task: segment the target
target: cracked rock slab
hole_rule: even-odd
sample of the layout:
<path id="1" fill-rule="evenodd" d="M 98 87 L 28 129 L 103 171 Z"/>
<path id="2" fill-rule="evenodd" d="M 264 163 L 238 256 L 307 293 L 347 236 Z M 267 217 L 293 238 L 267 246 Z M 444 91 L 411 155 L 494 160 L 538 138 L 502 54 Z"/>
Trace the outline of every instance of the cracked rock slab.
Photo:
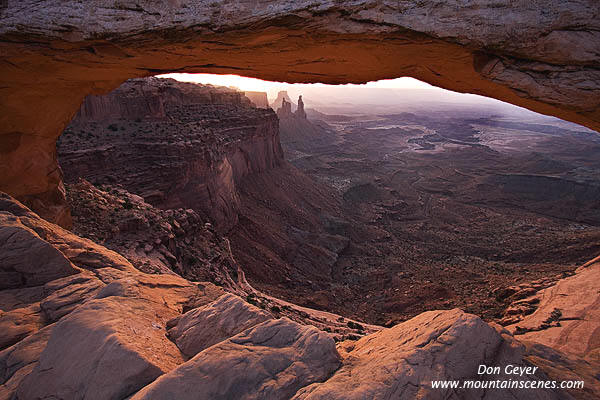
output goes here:
<path id="1" fill-rule="evenodd" d="M 600 364 L 600 287 L 600 257 L 585 264 L 576 270 L 575 275 L 560 280 L 553 286 L 538 292 L 535 296 L 539 301 L 539 305 L 536 311 L 519 322 L 506 327 L 520 340 L 536 342 L 573 356 L 591 359 Z"/>
<path id="2" fill-rule="evenodd" d="M 264 322 L 229 339 L 206 349 L 179 367 L 158 379 L 133 396 L 132 400 L 150 399 L 154 400 L 171 399 L 185 400 L 198 399 L 224 400 L 229 399 L 251 399 L 288 400 L 303 386 L 324 380 L 340 366 L 340 359 L 333 340 L 324 333 L 311 326 L 303 326 L 284 318 Z"/>
<path id="3" fill-rule="evenodd" d="M 176 314 L 173 310 L 145 300 L 119 297 L 110 297 L 101 299 L 90 300 L 70 313 L 55 324 L 46 347 L 33 371 L 23 379 L 16 392 L 16 399 L 56 398 L 61 399 L 121 399 L 137 391 L 164 373 L 174 368 L 184 360 L 176 346 L 165 337 L 164 324 Z"/>
<path id="4" fill-rule="evenodd" d="M 499 331 L 473 315 L 455 310 L 426 312 L 408 321 L 365 337 L 356 342 L 345 342 L 341 345 L 346 351 L 344 365 L 326 382 L 309 386 L 299 391 L 293 400 L 375 399 L 510 399 L 518 398 L 537 399 L 551 399 L 568 398 L 562 394 L 544 390 L 521 392 L 514 390 L 480 390 L 431 389 L 432 380 L 482 380 L 508 379 L 512 376 L 485 376 L 476 374 L 480 364 L 503 367 L 507 365 L 529 366 L 523 359 L 524 347 L 513 340 L 506 331 Z M 536 375 L 527 375 L 523 380 L 547 379 L 543 373 L 538 371 Z"/>
<path id="5" fill-rule="evenodd" d="M 217 300 L 204 306 L 191 310 L 174 320 L 169 322 L 169 325 L 176 323 L 168 332 L 169 338 L 175 342 L 184 355 L 191 358 L 201 351 L 213 345 L 229 338 L 256 325 L 272 318 L 270 314 L 244 301 L 237 296 L 230 294 L 225 294 Z"/>

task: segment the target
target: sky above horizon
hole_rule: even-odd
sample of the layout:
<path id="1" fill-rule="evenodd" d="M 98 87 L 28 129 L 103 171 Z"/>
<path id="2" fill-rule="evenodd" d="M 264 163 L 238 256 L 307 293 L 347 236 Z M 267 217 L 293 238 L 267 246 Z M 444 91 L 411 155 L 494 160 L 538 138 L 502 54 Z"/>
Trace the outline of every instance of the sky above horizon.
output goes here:
<path id="1" fill-rule="evenodd" d="M 295 103 L 299 95 L 303 96 L 304 103 L 307 107 L 332 112 L 350 108 L 373 111 L 378 110 L 382 112 L 396 110 L 408 110 L 434 104 L 451 104 L 455 106 L 476 107 L 516 108 L 500 101 L 472 94 L 467 94 L 449 91 L 409 77 L 405 77 L 375 81 L 364 84 L 352 84 L 336 85 L 317 83 L 312 84 L 275 82 L 234 75 L 200 74 L 174 73 L 158 76 L 165 78 L 172 78 L 180 81 L 221 86 L 232 87 L 242 91 L 255 91 L 266 92 L 269 102 L 273 101 L 281 90 L 287 91 L 291 99 Z"/>
<path id="2" fill-rule="evenodd" d="M 369 83 L 363 84 L 329 85 L 320 83 L 304 84 L 292 84 L 283 82 L 265 81 L 260 79 L 233 75 L 201 74 L 174 73 L 159 76 L 166 78 L 172 78 L 181 81 L 215 85 L 220 86 L 235 87 L 242 91 L 256 91 L 267 92 L 269 98 L 275 98 L 279 90 L 284 90 L 310 88 L 326 88 L 330 87 L 365 88 L 408 89 L 422 89 L 443 90 L 429 84 L 410 77 L 405 77 L 368 82 Z"/>
<path id="3" fill-rule="evenodd" d="M 302 94 L 305 106 L 326 113 L 378 113 L 424 110 L 446 112 L 450 110 L 466 110 L 476 112 L 485 112 L 491 115 L 516 116 L 521 119 L 545 119 L 550 118 L 526 109 L 491 98 L 472 94 L 459 93 L 437 87 L 410 77 L 405 77 L 375 81 L 364 84 L 354 84 L 334 85 L 318 83 L 314 84 L 293 84 L 282 82 L 275 82 L 234 75 L 201 74 L 173 73 L 158 76 L 164 78 L 172 78 L 179 81 L 230 87 L 236 88 L 241 91 L 255 91 L 266 92 L 270 103 L 276 98 L 279 91 L 285 90 L 294 104 Z"/>

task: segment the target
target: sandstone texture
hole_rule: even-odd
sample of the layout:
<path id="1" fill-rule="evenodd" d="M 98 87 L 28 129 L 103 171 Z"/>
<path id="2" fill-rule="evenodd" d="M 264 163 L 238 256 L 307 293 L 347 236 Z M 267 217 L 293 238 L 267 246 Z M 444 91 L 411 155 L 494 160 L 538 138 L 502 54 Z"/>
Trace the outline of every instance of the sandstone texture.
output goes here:
<path id="1" fill-rule="evenodd" d="M 478 365 L 529 365 L 524 359 L 525 347 L 512 340 L 508 334 L 493 328 L 477 317 L 456 310 L 427 312 L 394 327 L 368 336 L 352 343 L 343 343 L 341 347 L 345 350 L 344 365 L 326 382 L 310 386 L 300 391 L 293 399 L 435 399 L 458 398 L 464 399 L 511 398 L 546 399 L 567 398 L 569 396 L 547 390 L 534 391 L 502 390 L 481 390 L 432 389 L 431 380 L 485 380 L 506 379 L 510 377 L 477 375 Z M 542 372 L 523 379 L 530 380 L 548 379 Z"/>
<path id="2" fill-rule="evenodd" d="M 0 198 L 0 230 L 19 228 L 16 234 L 2 239 L 3 254 L 12 255 L 2 267 L 18 270 L 16 260 L 39 269 L 36 280 L 22 279 L 20 285 L 1 288 L 0 298 L 0 399 L 27 399 L 43 397 L 76 398 L 124 398 L 185 360 L 174 343 L 166 339 L 166 322 L 188 309 L 200 307 L 222 296 L 223 290 L 211 284 L 192 283 L 175 275 L 147 275 L 137 270 L 124 258 L 116 253 L 45 221 L 9 196 L 2 194 Z M 38 249 L 41 242 L 48 251 L 30 259 L 30 249 Z M 19 236 L 19 232 L 28 232 L 26 236 Z M 18 236 L 19 242 L 10 239 Z"/>
<path id="3" fill-rule="evenodd" d="M 536 311 L 525 316 L 522 320 L 506 327 L 520 340 L 537 342 L 565 353 L 571 356 L 585 358 L 598 363 L 600 359 L 600 293 L 598 286 L 600 271 L 600 260 L 597 258 L 578 268 L 574 275 L 561 280 L 555 285 L 542 290 L 524 300 L 537 305 Z"/>
<path id="4" fill-rule="evenodd" d="M 0 127 L 2 159 L 0 166 L 0 188 L 26 202 L 46 218 L 68 227 L 69 222 L 54 145 L 55 141 L 88 94 L 107 92 L 129 78 L 169 72 L 203 72 L 239 74 L 276 81 L 341 83 L 360 82 L 402 76 L 411 76 L 448 89 L 486 95 L 599 129 L 598 61 L 600 8 L 595 0 L 542 2 L 521 0 L 507 4 L 484 0 L 470 2 L 433 0 L 423 1 L 335 1 L 262 2 L 188 1 L 139 3 L 134 1 L 119 2 L 97 1 L 83 5 L 75 1 L 45 1 L 41 2 L 9 0 L 2 3 L 0 34 L 3 58 L 0 91 Z M 36 110 L 36 118 L 31 118 L 31 109 Z"/>
<path id="5" fill-rule="evenodd" d="M 182 358 L 175 345 L 166 338 L 162 329 L 167 319 L 173 316 L 174 312 L 169 313 L 167 308 L 158 306 L 150 307 L 145 300 L 114 298 L 106 298 L 99 300 L 91 300 L 59 322 L 53 329 L 49 341 L 33 371 L 23 380 L 17 392 L 17 398 L 28 399 L 49 397 L 68 398 L 123 398 L 133 393 L 182 362 Z"/>
<path id="6" fill-rule="evenodd" d="M 232 399 L 289 399 L 302 387 L 325 379 L 340 365 L 340 359 L 333 340 L 324 333 L 313 327 L 303 326 L 286 319 L 265 322 L 205 350 L 170 373 L 163 376 L 131 398 L 133 399 Z"/>
<path id="7" fill-rule="evenodd" d="M 82 176 L 94 183 L 118 183 L 130 192 L 143 197 L 145 201 L 159 208 L 178 209 L 194 209 L 212 220 L 219 229 L 227 230 L 237 223 L 240 199 L 236 186 L 247 175 L 264 171 L 283 163 L 283 157 L 278 136 L 277 118 L 271 110 L 255 108 L 241 92 L 230 89 L 179 82 L 169 79 L 148 78 L 129 81 L 106 96 L 92 96 L 87 98 L 74 121 L 67 128 L 59 144 L 59 157 L 67 182 L 72 183 Z"/>
<path id="8" fill-rule="evenodd" d="M 214 302 L 202 307 L 191 310 L 168 323 L 174 327 L 168 329 L 169 338 L 174 341 L 183 354 L 190 358 L 194 356 L 201 351 L 260 323 L 272 318 L 270 314 L 244 301 L 235 295 L 225 294 Z"/>
<path id="9" fill-rule="evenodd" d="M 17 221 L 38 234 L 27 239 L 34 243 L 42 238 L 68 261 L 75 272 L 38 285 L 0 290 L 0 318 L 18 313 L 32 317 L 27 329 L 1 345 L 0 354 L 0 399 L 23 400 L 42 398 L 82 399 L 207 399 L 239 399 L 466 398 L 486 398 L 595 399 L 600 394 L 597 376 L 598 365 L 595 353 L 585 354 L 555 342 L 529 337 L 523 344 L 503 328 L 487 324 L 479 318 L 459 310 L 431 311 L 388 329 L 351 322 L 359 335 L 334 333 L 345 321 L 342 317 L 289 305 L 282 301 L 256 293 L 240 298 L 208 282 L 192 282 L 173 274 L 144 274 L 116 253 L 44 220 L 7 195 L 3 195 L 0 202 L 0 213 L 11 227 Z M 432 390 L 429 381 L 440 379 L 474 379 L 493 380 L 500 377 L 481 377 L 476 371 L 479 364 L 538 368 L 523 380 L 585 380 L 585 389 L 569 391 L 547 390 L 530 391 L 525 394 L 516 390 Z M 48 258 L 47 269 L 55 268 L 60 272 L 63 264 Z M 565 313 L 578 306 L 568 300 L 562 304 Z M 573 276 L 560 281 L 556 288 L 581 275 L 580 271 Z M 9 242 L 6 247 L 14 252 L 23 245 Z M 591 344 L 594 336 L 576 331 Z M 589 276 L 582 276 L 590 280 L 590 290 L 599 281 Z M 584 267 L 593 272 L 597 262 Z"/>

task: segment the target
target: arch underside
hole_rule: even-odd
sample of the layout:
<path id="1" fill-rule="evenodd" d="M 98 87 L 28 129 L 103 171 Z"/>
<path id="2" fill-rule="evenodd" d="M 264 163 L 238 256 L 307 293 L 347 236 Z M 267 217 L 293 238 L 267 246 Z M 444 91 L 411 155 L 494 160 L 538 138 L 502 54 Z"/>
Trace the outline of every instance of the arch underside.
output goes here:
<path id="1" fill-rule="evenodd" d="M 84 11 L 77 2 L 58 2 L 8 1 L 1 10 L 0 46 L 0 189 L 23 201 L 48 220 L 69 226 L 69 215 L 65 203 L 60 169 L 57 164 L 55 142 L 88 94 L 106 93 L 127 79 L 171 72 L 201 72 L 239 75 L 286 82 L 360 83 L 379 79 L 410 76 L 443 88 L 491 97 L 600 130 L 600 8 L 594 0 L 573 2 L 553 0 L 542 5 L 531 1 L 519 1 L 505 7 L 486 0 L 470 2 L 414 1 L 277 2 L 267 1 L 204 1 L 182 1 L 148 2 L 142 7 L 133 1 L 110 2 L 98 1 Z"/>

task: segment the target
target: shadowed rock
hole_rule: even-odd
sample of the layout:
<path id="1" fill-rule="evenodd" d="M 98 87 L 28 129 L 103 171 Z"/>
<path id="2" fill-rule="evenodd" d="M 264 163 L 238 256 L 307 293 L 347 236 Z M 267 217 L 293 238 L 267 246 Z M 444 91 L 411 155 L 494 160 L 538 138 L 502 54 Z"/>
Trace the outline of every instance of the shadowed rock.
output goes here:
<path id="1" fill-rule="evenodd" d="M 24 377 L 28 375 L 36 365 L 42 352 L 47 344 L 53 325 L 50 325 L 29 336 L 25 339 L 14 345 L 0 352 L 0 399 L 10 399 L 12 394 L 16 389 Z"/>
<path id="2" fill-rule="evenodd" d="M 0 252 L 2 256 L 0 263 L 0 289 L 6 289 L 27 286 L 38 286 L 55 279 L 71 275 L 77 272 L 69 260 L 58 250 L 40 237 L 37 233 L 26 226 L 16 217 L 0 213 Z"/>

